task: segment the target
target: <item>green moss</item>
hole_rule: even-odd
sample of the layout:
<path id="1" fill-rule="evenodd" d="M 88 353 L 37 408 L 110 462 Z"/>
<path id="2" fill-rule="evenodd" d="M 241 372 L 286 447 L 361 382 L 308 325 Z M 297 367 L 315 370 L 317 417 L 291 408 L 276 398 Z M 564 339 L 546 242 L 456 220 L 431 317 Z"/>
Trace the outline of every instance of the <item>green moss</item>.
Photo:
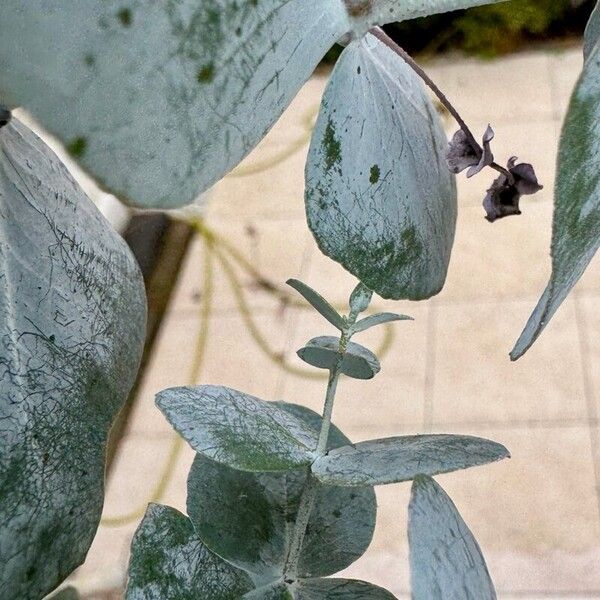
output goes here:
<path id="1" fill-rule="evenodd" d="M 84 137 L 77 137 L 67 144 L 66 149 L 70 155 L 76 158 L 81 158 L 85 153 L 87 149 L 87 139 Z"/>
<path id="2" fill-rule="evenodd" d="M 207 64 L 203 66 L 198 70 L 196 78 L 199 83 L 207 83 L 211 82 L 214 78 L 215 71 L 214 66 L 211 62 L 211 64 Z"/>
<path id="3" fill-rule="evenodd" d="M 379 166 L 376 164 L 371 167 L 369 180 L 371 184 L 375 184 L 379 181 L 380 177 L 380 170 Z"/>
<path id="4" fill-rule="evenodd" d="M 328 122 L 322 142 L 322 146 L 325 154 L 325 165 L 326 171 L 330 171 L 335 165 L 341 161 L 341 144 L 336 135 L 334 126 L 330 118 Z"/>
<path id="5" fill-rule="evenodd" d="M 132 23 L 133 19 L 132 12 L 129 8 L 121 8 L 117 13 L 117 17 L 123 27 L 130 27 Z"/>

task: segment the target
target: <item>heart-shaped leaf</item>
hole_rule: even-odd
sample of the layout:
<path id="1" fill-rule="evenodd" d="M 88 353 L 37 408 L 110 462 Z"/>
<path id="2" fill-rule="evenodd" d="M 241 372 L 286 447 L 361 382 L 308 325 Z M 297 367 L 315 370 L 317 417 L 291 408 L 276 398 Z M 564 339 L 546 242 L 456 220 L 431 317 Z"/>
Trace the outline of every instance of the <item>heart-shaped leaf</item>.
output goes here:
<path id="1" fill-rule="evenodd" d="M 231 563 L 250 572 L 253 580 L 262 585 L 280 579 L 293 533 L 291 525 L 295 520 L 299 501 L 307 476 L 307 469 L 290 471 L 284 474 L 250 473 L 232 469 L 197 454 L 188 478 L 188 513 L 200 538 L 208 547 Z M 302 578 L 331 575 L 345 568 L 364 553 L 372 538 L 376 516 L 376 502 L 373 487 L 347 488 L 319 486 L 299 560 L 298 573 Z M 278 403 L 279 407 L 297 417 L 318 434 L 321 426 L 321 417 L 305 407 Z M 349 440 L 336 428 L 331 426 L 328 449 L 348 444 Z"/>
<path id="2" fill-rule="evenodd" d="M 600 39 L 600 2 L 598 2 L 592 12 L 586 27 L 584 37 L 584 58 L 587 60 L 592 53 L 594 48 Z"/>
<path id="3" fill-rule="evenodd" d="M 352 333 L 358 333 L 375 326 L 391 322 L 405 320 L 414 320 L 412 317 L 405 315 L 386 312 L 384 313 L 379 313 L 365 317 L 354 324 L 351 329 Z"/>
<path id="4" fill-rule="evenodd" d="M 443 435 L 423 435 L 396 437 L 363 442 L 353 445 L 338 448 L 319 458 L 312 465 L 313 474 L 323 483 L 348 486 L 389 484 L 414 479 L 418 474 L 432 475 L 444 473 L 497 461 L 510 456 L 506 448 L 500 444 L 480 438 L 469 436 Z"/>
<path id="5" fill-rule="evenodd" d="M 318 438 L 317 434 L 303 422 L 274 404 L 226 387 L 204 385 L 166 389 L 157 395 L 156 404 L 174 427 L 190 445 L 197 452 L 211 459 L 237 469 L 248 471 L 283 471 L 310 464 L 313 460 Z"/>
<path id="6" fill-rule="evenodd" d="M 412 589 L 412 599 L 417 600 L 445 600 L 451 598 L 461 599 L 496 600 L 496 594 L 481 551 L 476 541 L 451 500 L 439 485 L 432 478 L 420 476 L 413 482 L 409 511 L 409 524 L 408 531 L 410 551 L 410 562 Z"/>
<path id="7" fill-rule="evenodd" d="M 582 74 L 575 88 L 563 128 L 560 142 L 555 190 L 552 248 L 552 275 L 545 291 L 511 353 L 511 359 L 516 360 L 526 352 L 536 340 L 583 273 L 600 246 L 600 44 L 598 44 L 585 63 Z"/>
<path id="8" fill-rule="evenodd" d="M 145 516 L 138 528 L 133 539 L 129 564 L 126 600 L 198 600 L 203 598 L 213 600 L 231 600 L 242 597 L 245 593 L 252 589 L 253 585 L 246 573 L 232 566 L 208 550 L 198 538 L 189 519 L 175 509 L 166 506 L 151 504 L 148 508 Z"/>
<path id="9" fill-rule="evenodd" d="M 286 283 L 296 290 L 328 321 L 338 329 L 343 332 L 346 327 L 346 323 L 344 319 L 333 307 L 330 303 L 314 290 L 304 283 L 295 279 L 289 279 Z"/>
<path id="10" fill-rule="evenodd" d="M 3 0 L 0 28 L 0 103 L 27 108 L 44 126 L 62 140 L 73 155 L 103 186 L 128 201 L 141 206 L 170 208 L 186 204 L 232 169 L 264 136 L 335 41 L 345 33 L 346 19 L 339 2 L 316 0 L 179 0 L 173 3 L 145 0 L 79 0 L 69 3 L 59 0 Z"/>
<path id="11" fill-rule="evenodd" d="M 49 148 L 15 118 L 0 130 L 0 412 L 2 419 L 0 450 L 0 593 L 4 598 L 40 598 L 51 591 L 83 561 L 94 536 L 102 510 L 106 443 L 109 429 L 133 385 L 143 347 L 145 327 L 145 296 L 142 278 L 131 252 L 93 205 Z"/>
<path id="12" fill-rule="evenodd" d="M 385 298 L 421 300 L 439 292 L 445 279 L 454 237 L 456 217 L 456 190 L 454 178 L 448 170 L 444 159 L 447 143 L 439 118 L 418 77 L 403 60 L 370 33 L 365 38 L 351 42 L 338 60 L 325 94 L 310 147 L 306 171 L 306 207 L 308 222 L 321 250 L 356 276 L 369 288 Z"/>
<path id="13" fill-rule="evenodd" d="M 350 377 L 361 379 L 371 379 L 380 371 L 380 365 L 378 359 L 370 350 L 356 343 L 348 342 L 340 366 L 341 372 Z M 315 367 L 332 370 L 335 366 L 339 358 L 339 338 L 332 336 L 322 336 L 312 339 L 296 353 L 302 360 Z"/>
<path id="14" fill-rule="evenodd" d="M 354 580 L 337 578 L 328 578 L 326 579 L 317 579 L 303 580 L 299 581 L 295 596 L 296 600 L 395 600 L 395 596 L 386 590 L 370 583 L 358 580 Z"/>

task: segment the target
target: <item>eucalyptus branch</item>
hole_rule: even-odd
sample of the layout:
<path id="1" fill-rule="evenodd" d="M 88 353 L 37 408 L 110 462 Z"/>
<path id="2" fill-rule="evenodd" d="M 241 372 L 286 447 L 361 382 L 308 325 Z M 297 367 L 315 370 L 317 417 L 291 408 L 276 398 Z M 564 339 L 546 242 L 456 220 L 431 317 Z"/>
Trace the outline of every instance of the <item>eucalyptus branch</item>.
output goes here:
<path id="1" fill-rule="evenodd" d="M 365 307 L 361 307 L 361 311 L 351 308 L 350 314 L 346 320 L 347 326 L 341 333 L 338 349 L 337 359 L 330 371 L 324 405 L 321 428 L 315 454 L 315 459 L 326 455 L 335 397 L 343 360 L 347 345 L 352 335 L 352 328 L 359 313 L 366 309 L 371 298 L 370 292 Z M 298 563 L 309 520 L 313 509 L 319 482 L 313 477 L 310 466 L 307 470 L 307 478 L 301 496 L 292 538 L 284 568 L 284 580 L 289 583 L 293 582 L 296 577 Z"/>

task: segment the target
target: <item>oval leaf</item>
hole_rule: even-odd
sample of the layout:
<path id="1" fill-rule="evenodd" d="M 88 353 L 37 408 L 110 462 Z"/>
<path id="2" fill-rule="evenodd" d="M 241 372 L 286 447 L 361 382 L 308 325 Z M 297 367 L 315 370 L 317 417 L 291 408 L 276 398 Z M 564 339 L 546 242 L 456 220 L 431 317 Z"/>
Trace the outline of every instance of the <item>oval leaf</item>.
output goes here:
<path id="1" fill-rule="evenodd" d="M 443 435 L 421 435 L 397 437 L 368 441 L 336 449 L 317 459 L 312 466 L 313 474 L 324 483 L 351 486 L 389 484 L 414 479 L 418 474 L 432 475 L 444 473 L 497 461 L 510 456 L 506 448 L 500 444 L 480 438 L 469 436 Z"/>
<path id="2" fill-rule="evenodd" d="M 370 350 L 356 343 L 348 342 L 341 364 L 341 372 L 350 377 L 360 379 L 371 379 L 380 371 L 380 365 L 378 359 Z M 331 336 L 320 336 L 309 341 L 306 346 L 298 350 L 297 354 L 304 361 L 313 366 L 330 370 L 334 368 L 338 360 L 339 338 Z"/>
<path id="3" fill-rule="evenodd" d="M 136 532 L 132 542 L 126 596 L 126 600 L 198 600 L 204 598 L 212 600 L 230 600 L 240 597 L 254 587 L 245 573 L 230 565 L 208 550 L 196 535 L 189 519 L 175 509 L 155 504 L 150 504 L 145 515 Z"/>
<path id="4" fill-rule="evenodd" d="M 405 315 L 385 312 L 387 313 L 380 313 L 368 316 L 355 323 L 352 327 L 352 333 L 358 333 L 375 326 L 391 322 L 405 320 L 414 320 L 412 317 Z"/>
<path id="5" fill-rule="evenodd" d="M 310 148 L 306 170 L 306 211 L 309 225 L 321 250 L 364 282 L 366 286 L 385 298 L 421 300 L 438 293 L 444 284 L 454 236 L 456 217 L 456 191 L 455 182 L 444 161 L 447 143 L 439 118 L 418 77 L 399 56 L 370 34 L 361 40 L 350 43 L 338 61 L 324 96 Z"/>
<path id="6" fill-rule="evenodd" d="M 291 523 L 295 520 L 300 496 L 306 480 L 307 469 L 290 471 L 282 475 L 241 472 L 197 455 L 189 475 L 187 509 L 198 535 L 208 547 L 231 563 L 248 571 L 256 582 L 262 585 L 280 578 L 292 537 Z M 301 577 L 311 577 L 331 575 L 345 568 L 364 553 L 372 538 L 376 516 L 376 502 L 373 487 L 352 489 L 328 486 L 321 486 L 318 491 L 300 556 L 298 572 Z M 307 408 L 279 403 L 280 407 L 302 420 L 318 434 L 321 426 L 321 417 Z M 348 444 L 349 440 L 336 428 L 331 426 L 328 448 L 333 448 Z"/>
<path id="7" fill-rule="evenodd" d="M 312 463 L 318 435 L 300 420 L 284 411 L 276 405 L 232 389 L 218 386 L 192 386 L 166 389 L 157 395 L 156 403 L 169 421 L 195 451 L 215 461 L 246 471 L 283 471 Z"/>
<path id="8" fill-rule="evenodd" d="M 587 60 L 592 53 L 594 48 L 600 39 L 600 2 L 598 2 L 592 12 L 586 27 L 584 37 L 584 58 Z"/>
<path id="9" fill-rule="evenodd" d="M 395 596 L 386 590 L 370 583 L 358 580 L 354 580 L 337 578 L 330 578 L 326 579 L 311 579 L 299 581 L 295 596 L 297 600 L 395 600 Z"/>
<path id="10" fill-rule="evenodd" d="M 295 279 L 288 279 L 286 283 L 296 290 L 327 320 L 338 329 L 343 332 L 346 327 L 346 323 L 344 319 L 333 307 L 330 303 L 314 290 L 304 283 Z"/>
<path id="11" fill-rule="evenodd" d="M 341 5 L 321 0 L 263 0 L 256 2 L 233 0 L 180 0 L 173 2 L 102 0 L 81 0 L 67 4 L 60 0 L 3 0 L 0 30 L 0 104 L 24 106 L 50 131 L 60 137 L 75 158 L 108 189 L 127 201 L 141 206 L 171 208 L 188 203 L 228 172 L 260 141 L 347 26 Z"/>
<path id="12" fill-rule="evenodd" d="M 281 583 L 270 584 L 260 587 L 244 595 L 242 600 L 295 600 L 295 598 L 290 587 L 285 583 Z"/>
<path id="13" fill-rule="evenodd" d="M 143 347 L 145 327 L 145 296 L 142 278 L 132 254 L 50 150 L 27 128 L 15 118 L 0 130 L 0 413 L 2 417 L 0 452 L 0 588 L 5 598 L 40 598 L 52 590 L 83 561 L 94 536 L 102 510 L 106 442 L 109 429 L 133 385 Z"/>
<path id="14" fill-rule="evenodd" d="M 408 528 L 412 590 L 412 599 L 417 600 L 445 600 L 449 598 L 487 600 L 496 600 L 496 594 L 481 551 L 476 541 L 451 500 L 439 485 L 429 477 L 420 476 L 413 482 L 409 511 L 409 524 Z"/>
<path id="15" fill-rule="evenodd" d="M 585 63 L 583 71 L 574 91 L 563 128 L 559 150 L 555 191 L 552 245 L 552 275 L 546 289 L 510 355 L 512 360 L 516 360 L 526 352 L 536 340 L 583 273 L 600 246 L 600 45 L 598 45 Z"/>

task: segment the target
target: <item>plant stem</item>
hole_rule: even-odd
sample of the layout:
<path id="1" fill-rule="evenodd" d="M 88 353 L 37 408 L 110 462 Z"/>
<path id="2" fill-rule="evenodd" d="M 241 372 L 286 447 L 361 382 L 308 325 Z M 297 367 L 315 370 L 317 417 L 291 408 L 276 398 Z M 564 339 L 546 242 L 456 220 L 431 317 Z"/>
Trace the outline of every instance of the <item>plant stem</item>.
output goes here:
<path id="1" fill-rule="evenodd" d="M 319 484 L 317 480 L 312 476 L 311 468 L 307 467 L 307 478 L 301 496 L 297 513 L 292 540 L 284 566 L 284 581 L 292 583 L 296 580 L 298 563 L 307 528 L 314 505 Z M 330 371 L 324 405 L 321 428 L 315 454 L 315 459 L 325 455 L 327 451 L 327 446 L 331 424 L 331 420 L 338 380 L 341 373 L 341 366 L 346 349 L 352 335 L 352 327 L 358 315 L 352 312 L 347 320 L 347 328 L 342 332 L 339 343 L 336 362 Z"/>
<path id="2" fill-rule="evenodd" d="M 448 110 L 466 136 L 471 146 L 476 153 L 478 159 L 482 156 L 483 150 L 466 123 L 444 93 L 440 89 L 424 70 L 414 60 L 406 51 L 395 42 L 379 27 L 374 27 L 369 32 L 404 60 L 407 64 L 424 82 L 429 87 L 439 100 L 442 105 Z M 492 162 L 489 167 L 506 176 L 512 185 L 514 182 L 514 177 L 509 171 L 495 162 Z"/>

